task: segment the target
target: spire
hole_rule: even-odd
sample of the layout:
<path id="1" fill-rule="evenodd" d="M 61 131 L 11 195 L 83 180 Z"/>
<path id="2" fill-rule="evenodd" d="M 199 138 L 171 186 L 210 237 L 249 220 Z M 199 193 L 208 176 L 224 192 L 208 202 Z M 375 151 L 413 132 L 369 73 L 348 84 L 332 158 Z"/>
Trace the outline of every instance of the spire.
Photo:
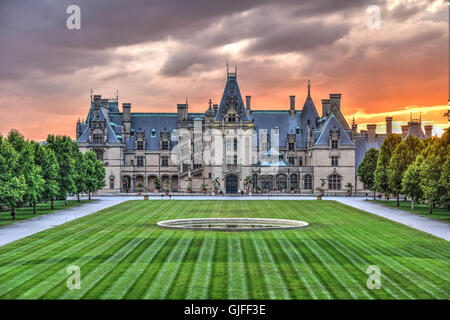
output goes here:
<path id="1" fill-rule="evenodd" d="M 211 109 L 212 103 L 211 99 L 209 99 L 209 109 Z"/>
<path id="2" fill-rule="evenodd" d="M 310 80 L 308 80 L 308 97 L 310 97 L 310 87 L 311 85 Z"/>
<path id="3" fill-rule="evenodd" d="M 226 64 L 227 77 L 228 77 L 229 71 L 229 65 L 228 58 Z"/>

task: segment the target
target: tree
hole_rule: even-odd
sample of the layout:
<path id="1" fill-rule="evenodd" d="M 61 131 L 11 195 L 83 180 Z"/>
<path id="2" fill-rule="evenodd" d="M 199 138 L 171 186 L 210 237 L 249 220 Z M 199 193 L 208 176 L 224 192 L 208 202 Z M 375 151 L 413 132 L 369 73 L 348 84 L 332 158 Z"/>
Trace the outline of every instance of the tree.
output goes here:
<path id="1" fill-rule="evenodd" d="M 450 152 L 450 131 L 447 129 L 441 138 L 435 139 L 423 150 L 422 155 L 424 158 L 420 166 L 420 185 L 425 199 L 427 199 L 429 206 L 429 213 L 432 214 L 433 207 L 438 204 L 448 205 L 449 198 L 448 197 L 449 192 L 448 187 L 448 168 L 449 164 L 447 163 Z"/>
<path id="2" fill-rule="evenodd" d="M 59 168 L 58 162 L 53 150 L 48 147 L 41 146 L 41 145 L 37 143 L 34 145 L 35 163 L 41 167 L 42 172 L 42 176 L 45 182 L 43 187 L 44 189 L 42 194 L 43 199 L 49 199 L 51 202 L 51 209 L 54 210 L 54 201 L 55 197 L 59 194 L 59 186 L 57 178 L 58 178 Z"/>
<path id="3" fill-rule="evenodd" d="M 402 140 L 400 136 L 396 135 L 389 135 L 387 139 L 386 138 L 381 146 L 376 168 L 374 175 L 374 190 L 385 193 L 385 198 L 391 191 L 389 186 L 387 169 L 390 161 L 391 156 L 396 147 Z"/>
<path id="4" fill-rule="evenodd" d="M 409 165 L 403 176 L 402 181 L 402 192 L 411 198 L 411 209 L 414 209 L 414 203 L 424 196 L 420 184 L 420 165 L 423 159 L 420 154 L 413 163 Z"/>
<path id="5" fill-rule="evenodd" d="M 19 155 L 7 140 L 0 135 L 0 202 L 3 204 L 8 206 L 11 210 L 12 219 L 15 220 L 15 209 L 23 200 L 27 187 L 23 174 L 17 174 L 20 172 L 19 165 Z"/>
<path id="6" fill-rule="evenodd" d="M 411 163 L 415 161 L 416 157 L 420 152 L 422 148 L 422 144 L 419 138 L 414 137 L 413 135 L 409 135 L 406 139 L 397 144 L 395 148 L 389 161 L 389 164 L 387 168 L 388 176 L 388 180 L 389 190 L 396 196 L 397 200 L 397 206 L 399 206 L 399 197 L 402 190 L 402 183 L 403 175 L 406 170 Z"/>
<path id="7" fill-rule="evenodd" d="M 370 148 L 366 153 L 362 161 L 358 166 L 357 173 L 361 180 L 368 189 L 374 191 L 374 201 L 375 199 L 374 180 L 374 176 L 380 151 L 374 148 Z"/>
<path id="8" fill-rule="evenodd" d="M 86 151 L 83 155 L 84 160 L 86 167 L 86 190 L 88 191 L 89 199 L 91 199 L 91 193 L 97 191 L 105 186 L 105 181 L 106 171 L 102 162 L 98 160 L 96 154 L 91 151 Z"/>
<path id="9" fill-rule="evenodd" d="M 72 193 L 76 191 L 74 180 L 75 165 L 75 161 L 72 155 L 73 148 L 71 139 L 66 136 L 60 136 L 48 135 L 47 140 L 47 146 L 52 149 L 56 157 L 59 168 L 57 179 L 58 183 L 59 191 L 59 196 L 65 200 L 65 204 L 67 205 L 67 196 Z"/>
<path id="10" fill-rule="evenodd" d="M 449 211 L 450 209 L 450 152 L 447 152 L 446 159 L 442 167 L 442 171 L 441 176 L 439 183 L 442 187 L 444 191 L 441 197 L 440 201 L 444 207 L 445 206 Z"/>
<path id="11" fill-rule="evenodd" d="M 8 140 L 19 156 L 19 165 L 16 173 L 18 176 L 23 175 L 27 187 L 26 188 L 23 198 L 24 201 L 28 201 L 33 207 L 33 213 L 36 214 L 36 204 L 41 198 L 43 194 L 45 181 L 44 180 L 41 173 L 42 171 L 40 166 L 35 163 L 34 154 L 34 146 L 35 142 L 30 142 L 25 140 L 23 135 L 18 130 L 11 130 L 8 136 Z"/>
<path id="12" fill-rule="evenodd" d="M 76 142 L 72 142 L 72 154 L 74 161 L 74 171 L 73 176 L 75 188 L 75 192 L 77 195 L 77 201 L 80 202 L 80 193 L 88 191 L 86 184 L 87 176 L 86 172 L 87 170 L 85 158 L 80 150 L 78 145 Z"/>

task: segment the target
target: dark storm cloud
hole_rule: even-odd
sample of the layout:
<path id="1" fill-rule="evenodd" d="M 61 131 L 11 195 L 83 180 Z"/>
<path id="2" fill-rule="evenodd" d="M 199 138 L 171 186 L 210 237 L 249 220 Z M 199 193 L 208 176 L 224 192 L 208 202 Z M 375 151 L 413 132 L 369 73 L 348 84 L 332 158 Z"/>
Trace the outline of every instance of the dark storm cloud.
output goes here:
<path id="1" fill-rule="evenodd" d="M 322 22 L 309 22 L 292 25 L 285 25 L 278 28 L 269 33 L 264 37 L 257 39 L 248 49 L 248 53 L 255 54 L 269 54 L 293 52 L 308 51 L 324 45 L 331 45 L 344 36 L 350 31 L 350 26 L 341 24 L 326 24 Z"/>

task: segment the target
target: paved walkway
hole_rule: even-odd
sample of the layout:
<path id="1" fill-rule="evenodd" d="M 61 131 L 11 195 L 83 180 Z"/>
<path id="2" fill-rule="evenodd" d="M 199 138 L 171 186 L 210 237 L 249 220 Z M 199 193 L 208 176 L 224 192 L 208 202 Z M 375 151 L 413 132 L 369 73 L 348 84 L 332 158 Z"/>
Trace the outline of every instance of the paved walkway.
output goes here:
<path id="1" fill-rule="evenodd" d="M 143 196 L 102 196 L 93 198 L 100 200 L 95 202 L 45 215 L 40 216 L 32 219 L 16 223 L 0 228 L 0 246 L 67 222 L 93 213 L 103 209 L 120 203 L 129 200 L 143 199 Z M 324 200 L 335 200 L 342 203 L 411 227 L 444 239 L 450 242 L 450 225 L 445 223 L 436 221 L 404 211 L 386 207 L 365 201 L 366 198 L 354 197 L 325 197 Z M 261 195 L 255 196 L 220 196 L 185 195 L 181 196 L 173 196 L 172 199 L 177 200 L 281 200 L 306 200 L 317 199 L 313 196 L 295 196 L 291 195 L 287 196 L 276 195 L 272 196 Z M 149 196 L 150 200 L 162 199 L 166 200 L 171 199 L 167 196 Z"/>
<path id="2" fill-rule="evenodd" d="M 38 216 L 38 217 L 8 225 L 4 227 L 0 228 L 0 247 L 6 244 L 42 231 L 78 218 L 91 214 L 103 209 L 117 204 L 130 199 L 123 197 L 103 197 L 95 202 L 84 204 L 78 207 L 74 207 L 45 215 Z"/>

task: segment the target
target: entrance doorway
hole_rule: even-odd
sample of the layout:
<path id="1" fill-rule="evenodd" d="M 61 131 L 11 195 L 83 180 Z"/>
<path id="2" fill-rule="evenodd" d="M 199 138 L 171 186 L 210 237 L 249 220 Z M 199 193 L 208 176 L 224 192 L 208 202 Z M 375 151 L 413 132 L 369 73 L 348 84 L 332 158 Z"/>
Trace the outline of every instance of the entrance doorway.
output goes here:
<path id="1" fill-rule="evenodd" d="M 238 191 L 238 177 L 233 175 L 226 177 L 226 193 L 231 193 L 231 194 L 239 192 Z"/>

